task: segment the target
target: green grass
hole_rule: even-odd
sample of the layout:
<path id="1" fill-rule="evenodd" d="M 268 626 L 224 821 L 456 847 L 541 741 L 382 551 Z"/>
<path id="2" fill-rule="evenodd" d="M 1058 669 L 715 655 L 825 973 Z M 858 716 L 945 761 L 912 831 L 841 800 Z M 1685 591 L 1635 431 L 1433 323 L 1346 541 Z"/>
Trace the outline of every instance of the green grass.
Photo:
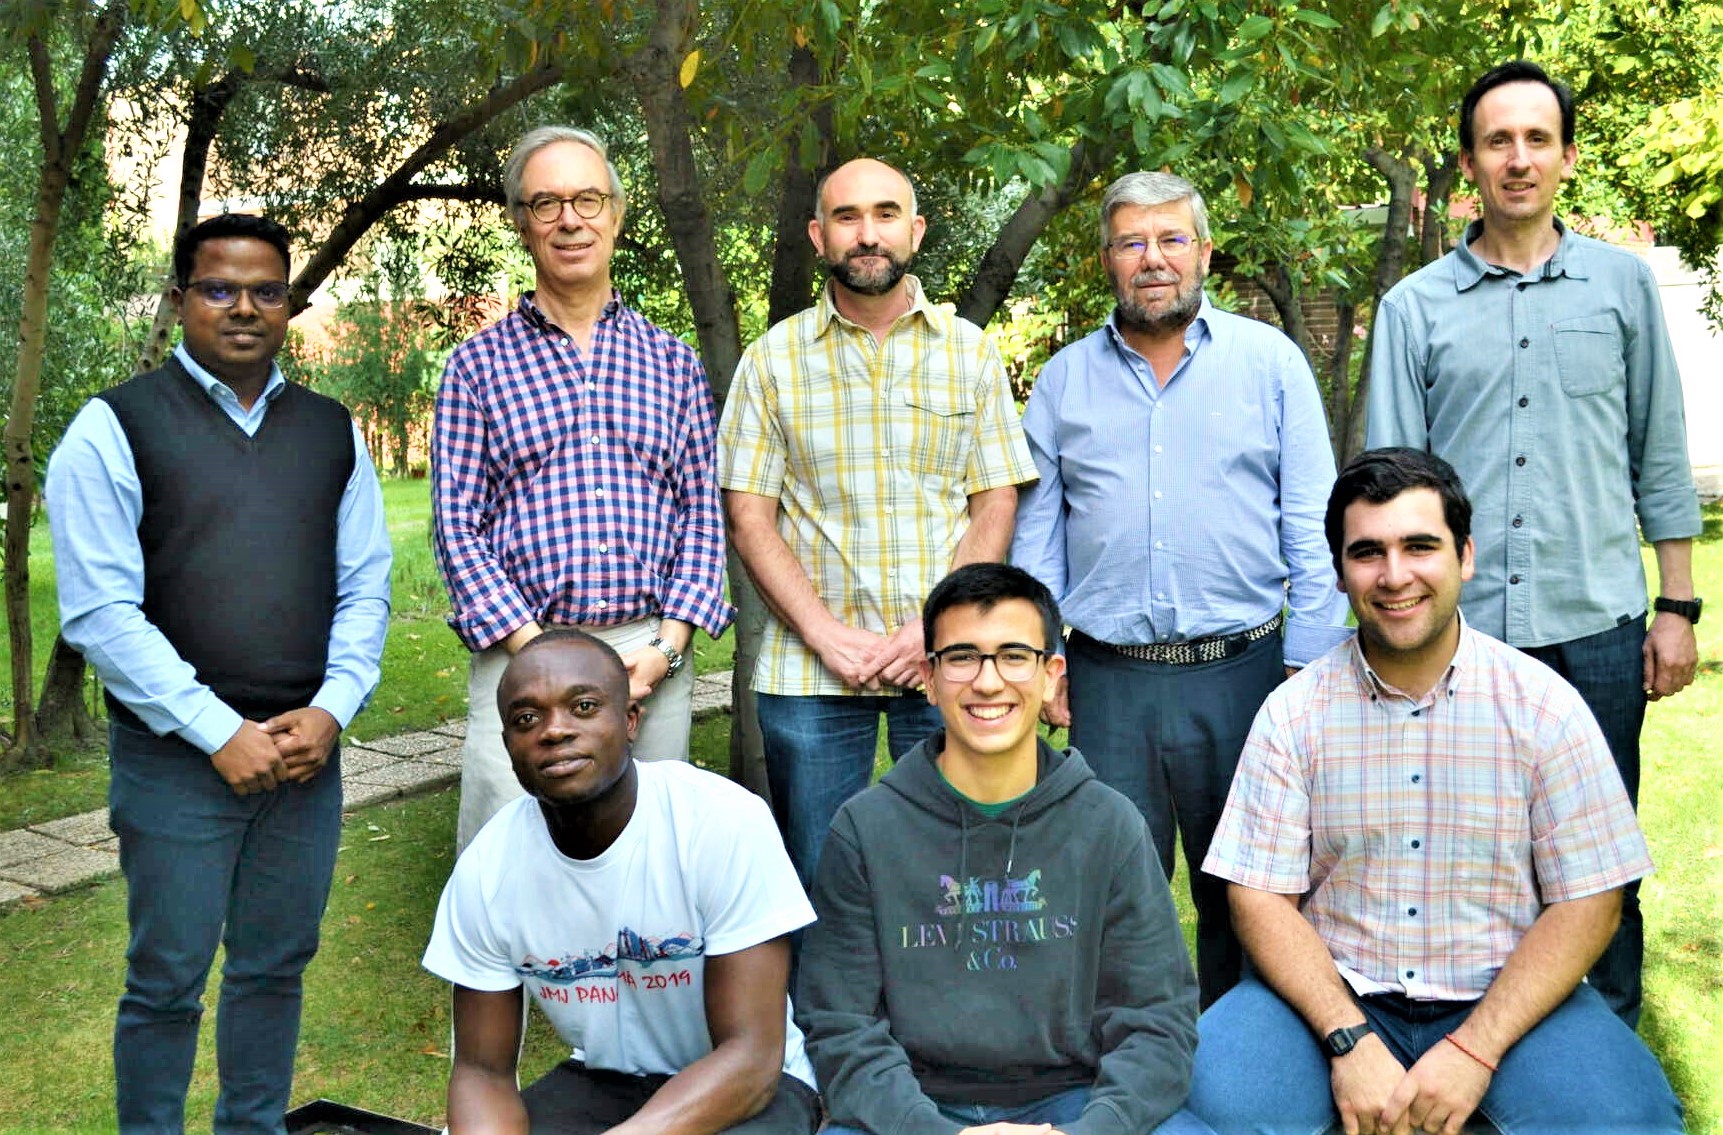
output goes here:
<path id="1" fill-rule="evenodd" d="M 354 742 L 423 729 L 466 716 L 467 651 L 444 620 L 449 606 L 431 552 L 429 483 L 422 479 L 384 479 L 383 496 L 394 555 L 392 575 L 392 617 L 383 659 L 381 683 L 369 704 L 350 724 L 346 737 Z M 101 747 L 59 754 L 52 769 L 16 774 L 0 779 L 0 832 L 105 806 L 107 789 L 106 749 Z M 32 533 L 32 610 L 38 687 L 58 625 L 52 550 L 46 524 L 38 522 Z M 697 633 L 693 664 L 700 673 L 729 669 L 733 653 L 733 634 L 715 642 Z M 0 717 L 10 718 L 10 691 L 0 694 Z M 8 663 L 9 643 L 0 637 L 0 674 Z M 92 675 L 87 680 L 92 707 L 98 707 L 98 688 Z"/>

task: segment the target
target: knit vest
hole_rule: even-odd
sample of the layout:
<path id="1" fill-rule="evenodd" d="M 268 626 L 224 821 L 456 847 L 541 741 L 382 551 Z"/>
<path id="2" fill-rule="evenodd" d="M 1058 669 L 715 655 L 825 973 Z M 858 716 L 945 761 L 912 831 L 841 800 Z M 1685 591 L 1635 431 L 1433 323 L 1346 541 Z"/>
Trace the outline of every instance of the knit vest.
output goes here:
<path id="1" fill-rule="evenodd" d="M 144 558 L 143 613 L 219 698 L 248 719 L 259 720 L 307 704 L 322 685 L 336 600 L 338 509 L 355 461 L 349 414 L 341 404 L 291 383 L 271 402 L 257 435 L 249 438 L 176 360 L 98 395 L 114 412 L 131 448 L 144 505 L 137 534 Z"/>

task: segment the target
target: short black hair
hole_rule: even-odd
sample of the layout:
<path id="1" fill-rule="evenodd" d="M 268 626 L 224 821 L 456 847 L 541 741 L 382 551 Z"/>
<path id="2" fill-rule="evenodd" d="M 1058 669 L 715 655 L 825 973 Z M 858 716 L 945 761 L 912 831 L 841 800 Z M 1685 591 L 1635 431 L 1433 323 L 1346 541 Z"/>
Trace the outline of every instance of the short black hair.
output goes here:
<path id="1" fill-rule="evenodd" d="M 234 237 L 260 240 L 271 245 L 281 256 L 285 276 L 291 279 L 291 263 L 288 230 L 279 223 L 264 217 L 245 214 L 224 213 L 206 220 L 185 231 L 176 239 L 173 254 L 173 266 L 176 285 L 182 289 L 191 282 L 191 274 L 198 247 L 207 241 Z"/>
<path id="2" fill-rule="evenodd" d="M 1457 473 L 1448 462 L 1426 451 L 1404 447 L 1384 447 L 1359 453 L 1340 470 L 1328 500 L 1324 527 L 1336 572 L 1341 572 L 1344 537 L 1344 513 L 1349 506 L 1360 498 L 1374 504 L 1384 504 L 1412 489 L 1427 488 L 1437 492 L 1457 551 L 1470 536 L 1472 507 Z"/>
<path id="3" fill-rule="evenodd" d="M 1513 60 L 1496 66 L 1475 81 L 1462 99 L 1458 129 L 1460 150 L 1470 153 L 1475 142 L 1473 124 L 1477 105 L 1484 95 L 1497 87 L 1514 82 L 1536 82 L 1547 86 L 1556 97 L 1560 110 L 1563 147 L 1575 143 L 1575 108 L 1573 92 L 1567 86 L 1554 80 L 1537 64 L 1524 60 Z"/>
<path id="4" fill-rule="evenodd" d="M 1063 623 L 1057 604 L 1048 588 L 1031 574 L 1013 565 L 987 562 L 967 564 L 952 571 L 935 585 L 923 604 L 924 649 L 930 653 L 934 650 L 937 617 L 953 607 L 974 605 L 984 613 L 1003 601 L 1019 599 L 1032 603 L 1041 615 L 1045 639 L 1042 648 L 1052 652 L 1058 649 Z"/>
<path id="5" fill-rule="evenodd" d="M 530 651 L 558 645 L 582 645 L 596 648 L 607 660 L 608 668 L 614 671 L 613 678 L 620 686 L 626 699 L 631 684 L 626 666 L 619 654 L 609 643 L 587 632 L 571 627 L 550 627 L 515 651 L 515 659 Z M 498 685 L 499 707 L 503 682 L 499 679 Z"/>

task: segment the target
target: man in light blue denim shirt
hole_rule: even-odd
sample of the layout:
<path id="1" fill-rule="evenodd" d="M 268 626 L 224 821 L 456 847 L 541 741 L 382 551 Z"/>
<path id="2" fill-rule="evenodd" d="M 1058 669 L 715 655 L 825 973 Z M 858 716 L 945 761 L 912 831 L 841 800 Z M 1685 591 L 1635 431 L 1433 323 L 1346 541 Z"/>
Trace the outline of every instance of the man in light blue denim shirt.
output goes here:
<path id="1" fill-rule="evenodd" d="M 1118 304 L 1108 324 L 1058 353 L 1040 373 L 1025 412 L 1024 427 L 1040 480 L 1021 498 L 1011 558 L 1052 589 L 1070 625 L 1068 684 L 1043 711 L 1047 721 L 1066 725 L 1101 780 L 1130 798 L 1146 817 L 1164 872 L 1173 875 L 1175 834 L 1182 835 L 1198 929 L 1198 978 L 1204 1008 L 1238 982 L 1243 954 L 1231 926 L 1224 883 L 1198 871 L 1227 796 L 1235 766 L 1256 711 L 1289 670 L 1311 661 L 1347 637 L 1346 610 L 1325 545 L 1321 518 L 1336 469 L 1315 379 L 1297 346 L 1271 325 L 1217 310 L 1202 289 L 1212 249 L 1204 201 L 1190 182 L 1166 173 L 1133 173 L 1114 183 L 1102 201 L 1100 239 Z"/>
<path id="2" fill-rule="evenodd" d="M 1476 186 L 1483 213 L 1452 252 L 1399 283 L 1377 311 L 1368 406 L 1368 445 L 1427 447 L 1457 468 L 1475 507 L 1476 573 L 1463 592 L 1464 612 L 1472 625 L 1543 660 L 1578 688 L 1603 730 L 1631 798 L 1638 800 L 1639 736 L 1647 700 L 1676 694 L 1692 681 L 1697 659 L 1694 626 L 1701 612 L 1691 576 L 1691 540 L 1702 528 L 1687 450 L 1681 385 L 1652 275 L 1642 258 L 1568 231 L 1555 216 L 1555 197 L 1577 161 L 1572 94 L 1533 64 L 1516 60 L 1481 76 L 1462 103 L 1459 132 L 1461 169 Z M 1621 928 L 1589 978 L 1620 1017 L 1634 1026 L 1640 1010 L 1641 923 L 1635 883 L 1624 894 Z M 1646 629 L 1647 588 L 1638 536 L 1654 545 L 1660 578 L 1655 617 Z"/>

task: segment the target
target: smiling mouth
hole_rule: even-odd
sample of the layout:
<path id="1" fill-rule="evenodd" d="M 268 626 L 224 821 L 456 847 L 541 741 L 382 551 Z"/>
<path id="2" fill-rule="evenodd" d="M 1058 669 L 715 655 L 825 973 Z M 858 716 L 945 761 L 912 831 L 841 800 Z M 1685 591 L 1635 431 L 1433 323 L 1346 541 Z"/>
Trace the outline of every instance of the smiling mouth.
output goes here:
<path id="1" fill-rule="evenodd" d="M 1378 601 L 1377 606 L 1384 610 L 1392 612 L 1400 612 L 1412 610 L 1424 602 L 1423 596 L 1415 598 L 1395 601 Z"/>
<path id="2" fill-rule="evenodd" d="M 997 706 L 990 705 L 988 706 L 966 706 L 966 712 L 971 716 L 983 721 L 993 721 L 1000 720 L 1010 715 L 1015 707 L 1008 705 Z"/>
<path id="3" fill-rule="evenodd" d="M 592 763 L 592 758 L 582 755 L 577 755 L 566 757 L 562 757 L 545 764 L 539 766 L 539 773 L 544 776 L 554 778 L 566 777 L 574 774 Z"/>

